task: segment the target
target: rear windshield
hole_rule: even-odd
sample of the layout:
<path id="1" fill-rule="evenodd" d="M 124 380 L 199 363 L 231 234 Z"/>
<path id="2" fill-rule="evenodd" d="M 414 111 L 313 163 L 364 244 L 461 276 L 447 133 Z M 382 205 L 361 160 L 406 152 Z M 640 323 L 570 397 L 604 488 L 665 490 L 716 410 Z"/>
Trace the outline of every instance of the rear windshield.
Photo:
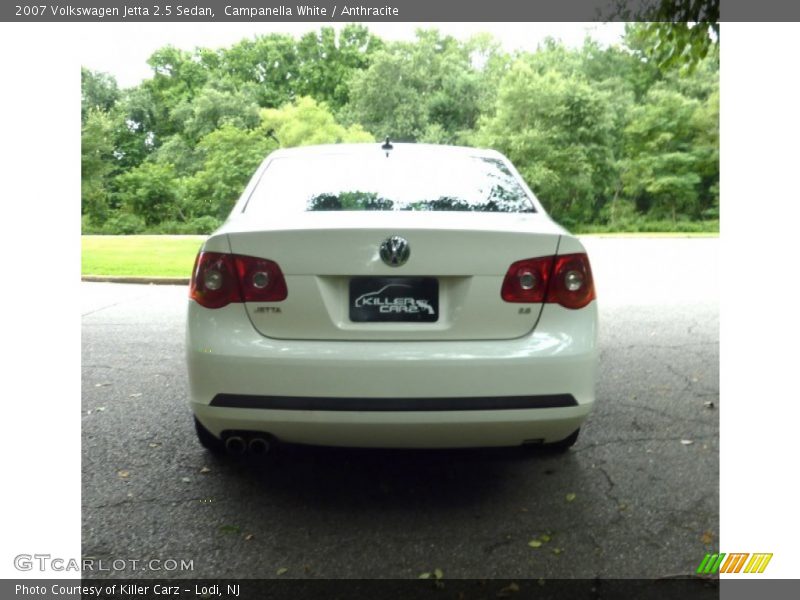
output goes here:
<path id="1" fill-rule="evenodd" d="M 502 161 L 497 159 L 464 155 L 427 154 L 414 156 L 378 153 L 369 156 L 337 154 L 279 158 L 272 160 L 245 207 L 247 213 L 278 213 L 306 211 L 460 211 L 485 212 L 535 212 L 534 206 L 519 182 Z"/>

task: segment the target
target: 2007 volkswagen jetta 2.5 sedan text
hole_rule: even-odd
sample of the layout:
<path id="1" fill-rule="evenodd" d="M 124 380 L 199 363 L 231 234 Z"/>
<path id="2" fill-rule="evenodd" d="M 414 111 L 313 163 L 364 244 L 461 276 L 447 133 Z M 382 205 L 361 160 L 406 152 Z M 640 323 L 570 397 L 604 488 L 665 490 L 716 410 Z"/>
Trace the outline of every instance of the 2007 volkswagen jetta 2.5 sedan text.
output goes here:
<path id="1" fill-rule="evenodd" d="M 278 150 L 264 159 L 222 227 L 207 239 L 197 257 L 191 281 L 187 331 L 190 401 L 200 442 L 212 450 L 263 453 L 275 442 L 361 447 L 428 448 L 549 444 L 560 450 L 573 445 L 594 401 L 597 351 L 597 308 L 590 264 L 581 242 L 551 220 L 508 159 L 496 151 L 446 146 L 386 143 L 347 144 Z"/>

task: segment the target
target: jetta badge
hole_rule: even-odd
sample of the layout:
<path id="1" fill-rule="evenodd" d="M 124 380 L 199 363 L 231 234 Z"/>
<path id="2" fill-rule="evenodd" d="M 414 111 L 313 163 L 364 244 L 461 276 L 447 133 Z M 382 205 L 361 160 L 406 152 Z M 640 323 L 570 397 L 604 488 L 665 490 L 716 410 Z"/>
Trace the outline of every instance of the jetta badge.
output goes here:
<path id="1" fill-rule="evenodd" d="M 392 267 L 398 267 L 406 263 L 410 255 L 410 247 L 409 243 L 405 238 L 398 236 L 392 236 L 383 241 L 380 246 L 379 252 L 380 256 L 384 263 Z"/>

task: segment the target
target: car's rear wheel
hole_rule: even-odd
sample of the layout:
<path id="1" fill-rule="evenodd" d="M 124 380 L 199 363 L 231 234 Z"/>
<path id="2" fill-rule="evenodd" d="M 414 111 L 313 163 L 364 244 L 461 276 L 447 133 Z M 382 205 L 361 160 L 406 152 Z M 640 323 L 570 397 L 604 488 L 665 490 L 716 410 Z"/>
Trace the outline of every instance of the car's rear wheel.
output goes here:
<path id="1" fill-rule="evenodd" d="M 224 451 L 224 446 L 223 442 L 204 427 L 196 417 L 194 417 L 195 428 L 199 442 L 204 447 L 215 454 L 222 454 Z"/>

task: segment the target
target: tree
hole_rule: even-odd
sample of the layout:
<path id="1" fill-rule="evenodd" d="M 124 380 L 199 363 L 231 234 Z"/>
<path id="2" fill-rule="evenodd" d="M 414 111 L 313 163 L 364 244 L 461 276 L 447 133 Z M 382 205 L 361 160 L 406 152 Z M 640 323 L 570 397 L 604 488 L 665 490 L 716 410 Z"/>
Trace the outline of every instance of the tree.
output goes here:
<path id="1" fill-rule="evenodd" d="M 108 114 L 98 109 L 89 109 L 81 131 L 81 210 L 83 215 L 87 215 L 92 222 L 96 224 L 102 223 L 106 219 L 109 209 L 107 188 L 109 175 L 114 169 L 112 121 Z"/>
<path id="2" fill-rule="evenodd" d="M 693 117 L 700 103 L 662 85 L 654 87 L 648 94 L 645 103 L 633 109 L 630 122 L 625 131 L 626 141 L 626 157 L 623 163 L 622 179 L 627 193 L 636 200 L 640 208 L 656 218 L 669 217 L 674 223 L 679 215 L 690 215 L 695 214 L 700 181 L 700 160 L 694 144 L 695 132 L 693 128 Z"/>
<path id="3" fill-rule="evenodd" d="M 389 136 L 393 139 L 409 141 L 425 140 L 431 131 L 435 131 L 435 141 L 454 143 L 476 125 L 483 96 L 480 73 L 471 64 L 471 53 L 474 47 L 460 42 L 450 36 L 442 37 L 437 30 L 418 30 L 416 43 L 397 42 L 376 53 L 368 69 L 354 73 L 350 86 L 350 102 L 344 111 L 350 121 L 361 124 L 376 137 Z"/>
<path id="4" fill-rule="evenodd" d="M 186 100 L 173 109 L 171 116 L 174 121 L 181 123 L 180 132 L 186 139 L 195 143 L 204 136 L 226 124 L 230 124 L 242 129 L 251 129 L 257 126 L 259 122 L 259 107 L 255 100 L 249 94 L 230 89 L 220 89 L 219 84 L 208 84 L 191 100 Z"/>
<path id="5" fill-rule="evenodd" d="M 311 98 L 303 97 L 293 103 L 287 104 L 278 109 L 266 109 L 262 111 L 260 128 L 264 135 L 276 137 L 282 147 L 290 147 L 315 144 L 324 144 L 348 142 L 369 142 L 375 140 L 374 136 L 363 130 L 360 125 L 345 127 L 337 123 L 333 115 L 324 104 L 319 104 Z"/>
<path id="6" fill-rule="evenodd" d="M 166 220 L 174 218 L 177 214 L 177 188 L 175 171 L 173 165 L 146 162 L 141 165 L 129 171 L 118 176 L 115 180 L 118 202 L 123 209 L 144 219 L 146 225 L 151 226 Z"/>
<path id="7" fill-rule="evenodd" d="M 186 195 L 181 204 L 185 218 L 203 216 L 226 217 L 254 171 L 276 144 L 260 130 L 243 130 L 231 125 L 225 125 L 207 135 L 198 143 L 197 150 L 203 165 L 201 169 L 185 181 Z"/>
<path id="8" fill-rule="evenodd" d="M 516 61 L 501 83 L 494 116 L 482 122 L 477 138 L 480 143 L 503 151 L 517 166 L 528 183 L 554 217 L 568 224 L 591 221 L 599 206 L 602 191 L 608 186 L 613 174 L 613 157 L 610 151 L 613 121 L 607 96 L 591 87 L 585 79 L 578 75 L 565 76 L 554 71 L 538 73 L 536 62 L 525 57 Z"/>
<path id="9" fill-rule="evenodd" d="M 310 32 L 304 35 L 297 44 L 298 64 L 298 79 L 296 83 L 296 92 L 300 95 L 310 96 L 337 110 L 348 102 L 350 89 L 349 80 L 354 72 L 365 69 L 369 66 L 372 55 L 384 45 L 381 40 L 370 33 L 365 26 L 357 24 L 349 24 L 343 27 L 337 38 L 335 30 L 330 27 L 324 27 L 318 32 Z"/>
<path id="10" fill-rule="evenodd" d="M 141 121 L 147 131 L 152 133 L 157 138 L 166 137 L 181 130 L 182 121 L 173 119 L 174 109 L 185 102 L 191 102 L 204 87 L 210 76 L 208 68 L 191 53 L 170 46 L 166 46 L 154 52 L 148 60 L 148 63 L 154 71 L 154 76 L 139 87 L 149 95 L 148 102 L 152 117 L 151 122 Z"/>
<path id="11" fill-rule="evenodd" d="M 719 21 L 719 0 L 661 0 L 657 5 L 647 7 L 635 16 L 635 20 L 644 22 L 628 26 L 627 43 L 633 49 L 665 71 L 677 68 L 692 70 L 718 43 L 720 34 Z M 625 10 L 617 9 L 617 16 L 630 16 Z"/>
<path id="12" fill-rule="evenodd" d="M 222 52 L 219 69 L 238 87 L 249 85 L 255 96 L 257 104 L 262 107 L 277 107 L 295 97 L 295 89 L 298 78 L 298 60 L 296 44 L 293 38 L 286 34 L 270 34 L 252 39 L 245 39 Z"/>
<path id="13" fill-rule="evenodd" d="M 572 49 L 553 39 L 544 41 L 535 52 L 507 53 L 486 33 L 462 42 L 433 30 L 418 30 L 415 41 L 385 43 L 360 24 L 348 24 L 338 32 L 327 26 L 296 39 L 283 33 L 258 36 L 219 50 L 160 48 L 149 58 L 153 76 L 132 88 L 119 90 L 112 76 L 82 68 L 82 209 L 86 226 L 112 231 L 188 231 L 194 227 L 210 230 L 231 208 L 259 163 L 274 148 L 340 142 L 371 142 L 389 135 L 393 140 L 490 146 L 509 155 L 554 217 L 571 227 L 597 222 L 635 228 L 644 219 L 716 219 L 719 211 L 719 48 L 713 1 L 663 0 L 661 22 L 630 24 L 620 45 L 606 47 L 587 39 L 582 48 Z"/>
<path id="14" fill-rule="evenodd" d="M 428 124 L 428 115 L 422 103 L 421 90 L 423 83 L 418 81 L 411 64 L 407 59 L 394 53 L 390 49 L 376 54 L 369 69 L 355 74 L 351 84 L 350 103 L 347 108 L 347 114 L 350 121 L 360 123 L 376 137 L 390 136 L 394 139 L 414 141 L 421 136 Z"/>
<path id="15" fill-rule="evenodd" d="M 701 187 L 698 210 L 701 217 L 706 218 L 719 218 L 719 194 L 720 190 L 719 181 L 720 167 L 719 160 L 720 156 L 719 143 L 719 85 L 717 81 L 716 89 L 697 108 L 692 116 L 692 121 L 694 152 L 697 159 L 696 167 L 697 173 L 701 178 Z"/>
<path id="16" fill-rule="evenodd" d="M 115 78 L 107 73 L 97 72 L 81 67 L 81 122 L 85 123 L 90 110 L 109 111 L 116 103 L 120 96 L 120 93 Z"/>

